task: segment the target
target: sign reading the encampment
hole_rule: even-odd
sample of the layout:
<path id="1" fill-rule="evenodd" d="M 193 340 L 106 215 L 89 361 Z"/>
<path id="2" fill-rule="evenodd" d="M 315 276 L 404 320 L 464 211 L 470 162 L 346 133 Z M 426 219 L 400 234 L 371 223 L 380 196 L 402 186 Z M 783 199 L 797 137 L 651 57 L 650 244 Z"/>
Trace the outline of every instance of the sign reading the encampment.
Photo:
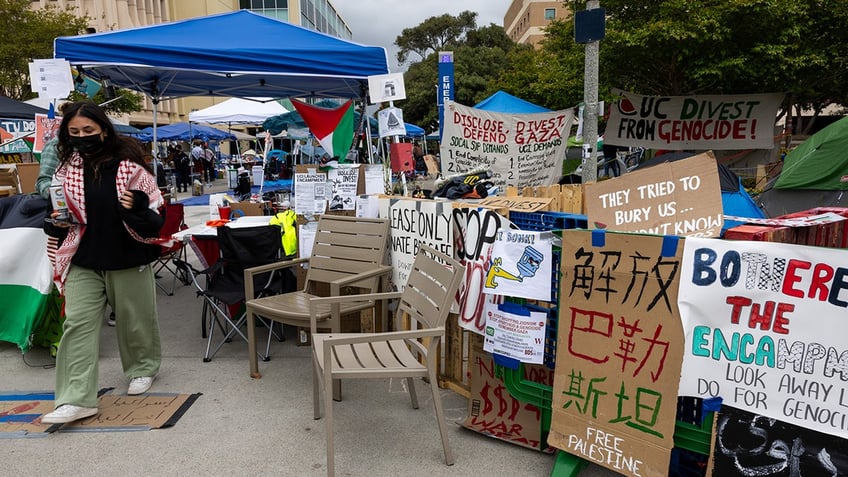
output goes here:
<path id="1" fill-rule="evenodd" d="M 685 334 L 685 351 L 679 392 L 680 396 L 721 397 L 724 404 L 844 439 L 848 438 L 848 348 L 845 342 L 848 283 L 845 250 L 768 242 L 687 239 L 684 248 L 678 304 Z"/>
<path id="2" fill-rule="evenodd" d="M 682 247 L 677 238 L 626 234 L 596 234 L 590 231 L 564 230 L 562 238 L 560 301 L 557 347 L 556 366 L 552 395 L 552 415 L 548 444 L 625 475 L 643 477 L 668 475 L 675 423 L 677 392 L 683 348 L 681 323 L 676 303 Z"/>
<path id="3" fill-rule="evenodd" d="M 752 148 L 769 149 L 774 147 L 773 131 L 777 112 L 784 94 L 760 94 L 715 96 L 643 96 L 627 92 L 621 92 L 621 99 L 612 107 L 604 136 L 605 144 L 663 149 L 694 149 L 707 150 L 748 149 Z"/>
<path id="4" fill-rule="evenodd" d="M 715 156 L 710 151 L 682 160 L 659 164 L 646 169 L 632 172 L 618 178 L 601 182 L 584 184 L 588 221 L 597 227 L 615 231 L 637 232 L 662 235 L 701 236 L 712 237 L 719 236 L 723 223 L 721 191 Z"/>
<path id="5" fill-rule="evenodd" d="M 441 148 L 442 172 L 447 175 L 471 171 L 480 168 L 491 170 L 494 182 L 502 191 L 505 186 L 528 187 L 554 184 L 561 175 L 562 162 L 567 145 L 567 138 L 573 119 L 573 111 L 567 110 L 544 113 L 522 114 L 510 114 L 496 113 L 472 108 L 453 102 L 447 102 Z"/>

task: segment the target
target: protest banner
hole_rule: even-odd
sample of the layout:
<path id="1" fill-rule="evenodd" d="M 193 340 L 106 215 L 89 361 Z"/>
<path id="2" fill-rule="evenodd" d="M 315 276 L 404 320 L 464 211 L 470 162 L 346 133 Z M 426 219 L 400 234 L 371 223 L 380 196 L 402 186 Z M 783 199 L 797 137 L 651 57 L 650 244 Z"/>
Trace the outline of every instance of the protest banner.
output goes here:
<path id="1" fill-rule="evenodd" d="M 379 217 L 388 219 L 390 224 L 390 237 L 389 258 L 393 271 L 391 279 L 391 290 L 403 291 L 420 245 L 425 244 L 449 256 L 454 256 L 453 228 L 451 224 L 452 205 L 442 201 L 382 198 L 379 201 Z"/>
<path id="2" fill-rule="evenodd" d="M 36 124 L 35 120 L 13 119 L 4 119 L 0 118 L 0 142 L 4 143 L 0 147 L 0 152 L 5 153 L 22 153 L 31 152 L 31 148 L 23 138 L 27 136 L 31 136 L 36 130 Z"/>
<path id="3" fill-rule="evenodd" d="M 573 111 L 565 110 L 546 113 L 518 114 L 497 113 L 468 107 L 448 100 L 445 108 L 443 133 L 440 150 L 443 174 L 448 175 L 468 172 L 481 168 L 492 172 L 492 182 L 502 190 L 507 186 L 515 186 L 520 188 L 554 184 L 561 176 L 562 164 L 567 146 L 567 139 L 573 120 Z"/>
<path id="4" fill-rule="evenodd" d="M 716 160 L 711 151 L 682 160 L 659 164 L 646 169 L 632 172 L 618 178 L 584 185 L 586 209 L 589 222 L 598 228 L 616 231 L 647 233 L 660 235 L 703 236 L 712 237 L 719 236 L 723 225 L 722 198 Z"/>
<path id="5" fill-rule="evenodd" d="M 686 239 L 679 299 L 686 343 L 679 394 L 683 396 L 722 397 L 724 404 L 842 438 L 848 437 L 848 346 L 845 341 L 848 300 L 848 267 L 844 250 L 767 242 L 730 241 Z"/>
<path id="6" fill-rule="evenodd" d="M 776 116 L 784 95 L 779 93 L 732 95 L 676 96 L 644 96 L 628 92 L 620 92 L 621 98 L 612 106 L 604 135 L 604 144 L 661 149 L 683 150 L 688 149 L 705 150 L 752 149 L 770 149 L 774 147 L 774 128 Z"/>
<path id="7" fill-rule="evenodd" d="M 676 417 L 677 391 L 683 350 L 682 329 L 676 304 L 682 246 L 678 237 L 623 234 L 581 230 L 564 230 L 563 235 L 562 269 L 555 378 L 553 387 L 552 420 L 548 442 L 557 448 L 625 475 L 638 476 L 668 476 Z"/>
<path id="8" fill-rule="evenodd" d="M 492 262 L 494 245 L 499 232 L 503 230 L 518 229 L 510 221 L 492 210 L 484 208 L 454 208 L 452 214 L 455 258 L 465 267 L 465 273 L 456 296 L 459 309 L 459 326 L 483 336 L 487 319 L 483 311 L 486 304 L 499 304 L 503 302 L 503 296 L 483 293 L 486 277 Z"/>

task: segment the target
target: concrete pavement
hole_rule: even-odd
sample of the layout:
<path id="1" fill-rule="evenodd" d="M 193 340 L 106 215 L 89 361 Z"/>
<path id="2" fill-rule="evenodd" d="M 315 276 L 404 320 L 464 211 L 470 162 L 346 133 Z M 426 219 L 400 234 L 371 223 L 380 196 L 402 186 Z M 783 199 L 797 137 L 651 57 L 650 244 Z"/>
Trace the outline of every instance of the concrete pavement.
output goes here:
<path id="1" fill-rule="evenodd" d="M 317 476 L 325 474 L 324 423 L 312 419 L 311 349 L 297 346 L 290 329 L 287 342 L 271 342 L 272 361 L 259 363 L 263 379 L 249 378 L 246 343 L 239 338 L 225 344 L 210 363 L 201 362 L 206 343 L 200 332 L 201 299 L 196 297 L 191 287 L 179 285 L 173 297 L 157 291 L 164 363 L 151 392 L 203 394 L 173 428 L 133 432 L 56 433 L 44 438 L 5 440 L 1 443 L 4 475 L 248 475 Z M 413 410 L 400 380 L 364 380 L 345 383 L 344 401 L 334 404 L 337 475 L 364 476 L 504 475 L 550 476 L 554 457 L 489 438 L 458 426 L 468 411 L 466 399 L 449 390 L 441 390 L 456 464 L 445 466 L 429 391 L 423 382 L 417 382 L 420 409 Z M 0 391 L 41 391 L 54 389 L 53 360 L 45 350 L 33 349 L 23 357 L 14 345 L 0 342 Z M 127 382 L 121 370 L 113 329 L 104 325 L 100 357 L 100 385 L 125 393 Z M 208 218 L 208 206 L 187 207 L 187 223 L 194 226 Z M 590 465 L 581 476 L 604 476 L 617 474 Z M 224 191 L 223 180 L 211 188 L 216 192 Z"/>

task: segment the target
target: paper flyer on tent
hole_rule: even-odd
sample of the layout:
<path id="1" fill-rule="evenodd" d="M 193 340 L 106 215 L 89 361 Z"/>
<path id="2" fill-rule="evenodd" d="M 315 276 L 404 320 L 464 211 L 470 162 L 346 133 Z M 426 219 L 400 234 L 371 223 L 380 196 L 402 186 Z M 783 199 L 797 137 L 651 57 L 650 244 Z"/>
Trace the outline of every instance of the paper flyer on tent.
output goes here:
<path id="1" fill-rule="evenodd" d="M 487 271 L 483 289 L 483 293 L 547 301 L 551 301 L 552 265 L 552 234 L 548 232 L 538 232 L 504 229 L 497 231 L 490 264 Z"/>
<path id="2" fill-rule="evenodd" d="M 760 242 L 686 239 L 678 302 L 685 334 L 685 350 L 679 392 L 680 396 L 722 397 L 723 404 L 842 438 L 848 438 L 848 386 L 848 345 L 844 342 L 848 327 L 845 320 L 848 303 L 848 270 L 845 266 L 845 250 L 770 242 Z"/>

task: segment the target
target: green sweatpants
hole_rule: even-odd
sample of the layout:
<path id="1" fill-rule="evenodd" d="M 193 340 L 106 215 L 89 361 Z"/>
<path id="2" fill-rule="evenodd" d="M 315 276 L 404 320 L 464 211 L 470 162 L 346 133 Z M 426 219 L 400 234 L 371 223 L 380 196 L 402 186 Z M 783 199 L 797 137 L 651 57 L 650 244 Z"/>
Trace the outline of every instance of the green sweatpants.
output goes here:
<path id="1" fill-rule="evenodd" d="M 116 330 L 118 346 L 124 373 L 128 378 L 153 376 L 157 374 L 161 363 L 161 349 L 156 302 L 154 275 L 150 266 L 111 271 L 94 270 L 71 265 L 65 285 L 65 321 L 57 355 L 55 405 L 70 404 L 85 407 L 97 407 L 98 375 L 98 365 L 101 329 L 106 305 L 110 304 L 116 316 Z"/>

